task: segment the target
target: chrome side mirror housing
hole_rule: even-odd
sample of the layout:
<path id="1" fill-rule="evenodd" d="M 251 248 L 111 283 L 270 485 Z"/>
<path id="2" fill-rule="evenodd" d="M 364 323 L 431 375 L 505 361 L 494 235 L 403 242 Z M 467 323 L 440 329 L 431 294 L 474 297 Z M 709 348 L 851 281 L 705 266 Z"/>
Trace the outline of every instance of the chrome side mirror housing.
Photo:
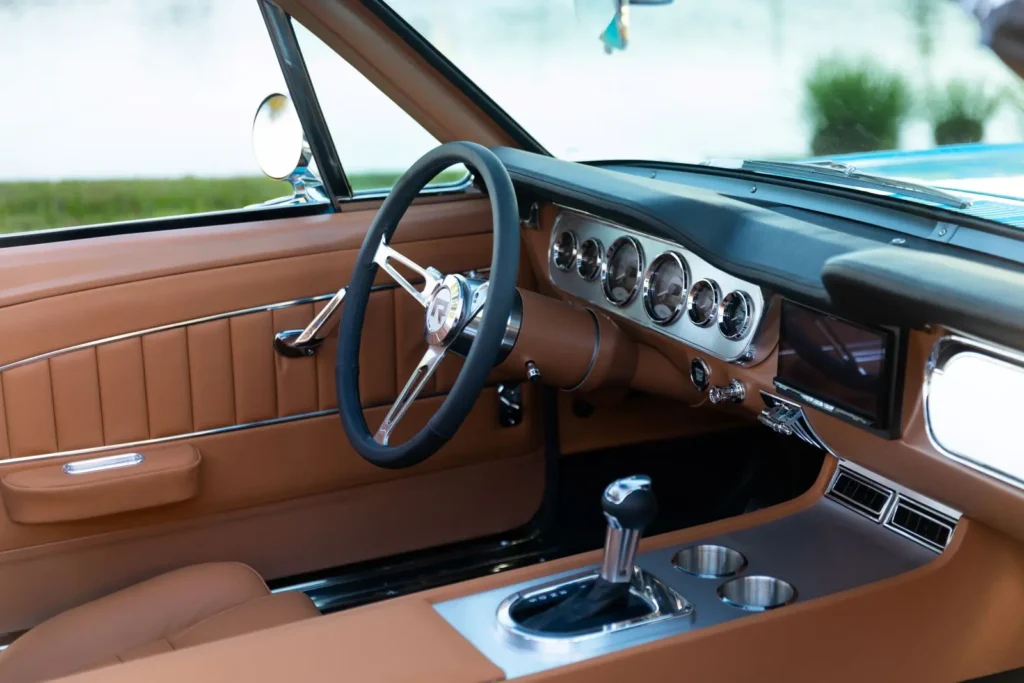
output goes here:
<path id="1" fill-rule="evenodd" d="M 291 204 L 329 201 L 324 185 L 309 167 L 312 160 L 312 154 L 297 113 L 289 96 L 279 93 L 275 93 L 266 97 L 258 107 L 252 125 L 252 144 L 257 163 L 264 174 L 271 179 L 288 181 L 293 187 L 293 195 L 267 201 L 263 205 Z"/>

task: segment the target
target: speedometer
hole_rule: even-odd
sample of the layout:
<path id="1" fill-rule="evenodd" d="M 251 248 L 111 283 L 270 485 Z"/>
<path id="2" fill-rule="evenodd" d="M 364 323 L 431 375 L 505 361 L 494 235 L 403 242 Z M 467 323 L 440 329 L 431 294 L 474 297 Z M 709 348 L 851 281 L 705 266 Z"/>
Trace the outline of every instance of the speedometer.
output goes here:
<path id="1" fill-rule="evenodd" d="M 678 253 L 669 251 L 662 254 L 653 260 L 645 278 L 643 288 L 643 297 L 644 307 L 651 320 L 660 325 L 668 325 L 675 321 L 682 311 L 689 286 L 689 270 L 685 260 Z"/>
<path id="2" fill-rule="evenodd" d="M 639 289 L 643 270 L 643 254 L 639 242 L 632 237 L 624 236 L 614 241 L 608 250 L 602 268 L 602 284 L 605 296 L 609 302 L 616 306 L 624 306 L 632 300 Z"/>

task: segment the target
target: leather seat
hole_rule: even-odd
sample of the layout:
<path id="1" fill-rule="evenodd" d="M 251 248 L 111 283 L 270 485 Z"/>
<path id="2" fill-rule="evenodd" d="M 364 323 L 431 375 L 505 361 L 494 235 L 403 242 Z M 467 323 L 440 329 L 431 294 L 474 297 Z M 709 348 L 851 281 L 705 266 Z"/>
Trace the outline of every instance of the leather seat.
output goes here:
<path id="1" fill-rule="evenodd" d="M 188 567 L 161 575 L 60 614 L 40 624 L 20 637 L 6 650 L 0 653 L 0 680 L 4 683 L 32 683 L 95 668 L 205 643 L 320 615 L 311 600 L 301 592 L 271 594 L 260 576 L 247 565 L 235 563 L 213 563 Z"/>

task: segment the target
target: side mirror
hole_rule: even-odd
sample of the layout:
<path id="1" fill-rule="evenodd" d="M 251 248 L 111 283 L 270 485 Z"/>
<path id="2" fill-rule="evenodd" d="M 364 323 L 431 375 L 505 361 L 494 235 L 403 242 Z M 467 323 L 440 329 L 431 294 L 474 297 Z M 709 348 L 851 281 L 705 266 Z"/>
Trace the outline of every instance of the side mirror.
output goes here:
<path id="1" fill-rule="evenodd" d="M 266 176 L 275 180 L 286 180 L 293 186 L 293 196 L 268 201 L 264 204 L 277 204 L 315 202 L 329 200 L 322 182 L 309 168 L 312 154 L 302 128 L 298 115 L 290 98 L 283 94 L 275 93 L 266 97 L 259 105 L 252 126 L 252 144 L 257 163 Z"/>

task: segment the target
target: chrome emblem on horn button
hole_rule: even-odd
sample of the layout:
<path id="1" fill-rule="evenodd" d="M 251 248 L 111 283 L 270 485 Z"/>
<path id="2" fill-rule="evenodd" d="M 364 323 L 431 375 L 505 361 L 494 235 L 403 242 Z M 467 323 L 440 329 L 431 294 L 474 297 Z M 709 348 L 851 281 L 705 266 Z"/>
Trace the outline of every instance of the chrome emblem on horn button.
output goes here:
<path id="1" fill-rule="evenodd" d="M 459 325 L 464 311 L 463 285 L 456 276 L 447 276 L 431 297 L 426 307 L 426 330 L 428 342 L 433 345 L 440 345 L 446 342 Z"/>

